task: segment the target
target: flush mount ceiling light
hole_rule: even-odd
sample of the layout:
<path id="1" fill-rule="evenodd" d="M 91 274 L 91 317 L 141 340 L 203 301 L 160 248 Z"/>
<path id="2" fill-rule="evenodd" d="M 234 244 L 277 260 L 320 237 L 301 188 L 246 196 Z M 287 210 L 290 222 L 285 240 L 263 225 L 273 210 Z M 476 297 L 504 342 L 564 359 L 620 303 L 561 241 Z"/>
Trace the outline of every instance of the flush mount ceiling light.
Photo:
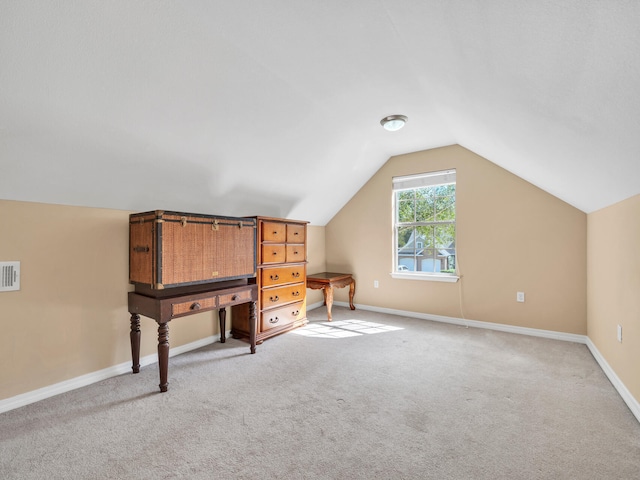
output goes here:
<path id="1" fill-rule="evenodd" d="M 384 129 L 388 131 L 396 131 L 402 128 L 408 120 L 408 117 L 401 115 L 391 115 L 382 119 L 380 122 Z"/>

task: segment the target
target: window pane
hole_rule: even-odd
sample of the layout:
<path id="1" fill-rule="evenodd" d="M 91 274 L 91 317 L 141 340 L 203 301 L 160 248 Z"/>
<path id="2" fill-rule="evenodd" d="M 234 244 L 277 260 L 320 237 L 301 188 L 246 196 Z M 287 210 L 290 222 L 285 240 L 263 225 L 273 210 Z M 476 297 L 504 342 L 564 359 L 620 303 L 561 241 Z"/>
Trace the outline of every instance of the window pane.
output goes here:
<path id="1" fill-rule="evenodd" d="M 397 217 L 399 222 L 415 222 L 415 205 L 414 190 L 407 191 L 397 192 L 396 199 Z"/>
<path id="2" fill-rule="evenodd" d="M 453 248 L 454 243 L 455 239 L 455 227 L 453 224 L 435 225 L 434 229 L 436 248 L 446 249 Z"/>
<path id="3" fill-rule="evenodd" d="M 430 222 L 434 220 L 435 200 L 437 199 L 433 193 L 433 187 L 416 189 L 416 222 Z"/>
<path id="4" fill-rule="evenodd" d="M 423 243 L 424 248 L 434 247 L 434 226 L 420 226 L 416 228 L 416 236 L 417 240 Z"/>
<path id="5" fill-rule="evenodd" d="M 397 230 L 397 245 L 399 249 L 405 250 L 409 247 L 408 244 L 413 235 L 414 227 L 399 227 Z M 414 250 L 411 246 L 411 250 Z"/>
<path id="6" fill-rule="evenodd" d="M 397 271 L 415 271 L 415 255 L 413 242 L 414 234 L 414 227 L 399 227 L 396 234 L 397 254 L 396 262 L 397 266 Z"/>
<path id="7" fill-rule="evenodd" d="M 450 221 L 455 220 L 455 195 L 449 195 L 447 196 L 441 196 L 437 197 L 436 204 L 436 221 Z"/>

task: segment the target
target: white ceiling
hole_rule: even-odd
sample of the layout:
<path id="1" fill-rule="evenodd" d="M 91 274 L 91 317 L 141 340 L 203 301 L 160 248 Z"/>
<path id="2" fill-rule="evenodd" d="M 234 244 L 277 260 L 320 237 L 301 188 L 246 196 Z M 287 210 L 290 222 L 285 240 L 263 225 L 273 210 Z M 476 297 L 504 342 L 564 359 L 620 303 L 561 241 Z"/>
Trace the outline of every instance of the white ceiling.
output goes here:
<path id="1" fill-rule="evenodd" d="M 132 210 L 164 209 L 228 215 L 268 215 L 302 219 L 323 226 L 392 155 L 458 143 L 588 213 L 640 192 L 640 2 L 633 0 L 395 0 L 317 1 L 303 0 L 174 1 L 0 0 L 0 198 Z M 389 134 L 378 125 L 382 116 L 400 113 L 410 118 L 405 129 Z"/>

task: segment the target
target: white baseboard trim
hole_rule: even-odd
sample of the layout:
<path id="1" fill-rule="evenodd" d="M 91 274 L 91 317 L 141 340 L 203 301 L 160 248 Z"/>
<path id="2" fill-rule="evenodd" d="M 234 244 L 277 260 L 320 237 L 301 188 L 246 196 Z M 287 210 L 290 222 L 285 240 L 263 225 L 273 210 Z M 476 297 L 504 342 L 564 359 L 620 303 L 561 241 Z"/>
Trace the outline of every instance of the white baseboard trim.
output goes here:
<path id="1" fill-rule="evenodd" d="M 307 306 L 307 311 L 313 310 L 320 307 L 324 306 L 324 302 L 322 301 L 321 301 L 308 305 Z M 335 302 L 336 306 L 338 303 L 339 302 Z M 349 304 L 344 304 L 347 305 Z"/>
<path id="2" fill-rule="evenodd" d="M 640 404 L 629 391 L 593 343 L 591 339 L 587 338 L 587 346 L 593 356 L 609 380 L 620 395 L 638 421 L 640 422 Z"/>
<path id="3" fill-rule="evenodd" d="M 415 312 L 356 304 L 355 306 L 359 309 L 403 316 L 463 326 L 487 329 L 505 332 L 546 338 L 583 344 L 587 344 L 587 337 L 583 335 L 516 326 L 452 317 Z M 348 302 L 334 302 L 334 305 L 340 306 L 349 307 Z"/>
<path id="4" fill-rule="evenodd" d="M 116 376 L 131 372 L 131 361 L 127 361 L 98 371 L 87 374 L 9 398 L 0 400 L 0 414 L 62 393 L 63 393 L 95 383 Z M 169 354 L 170 357 L 203 347 L 219 341 L 219 335 L 207 337 L 187 344 L 171 348 Z M 139 359 L 141 367 L 149 365 L 158 362 L 157 354 L 151 354 Z M 227 332 L 228 339 L 231 332 Z"/>

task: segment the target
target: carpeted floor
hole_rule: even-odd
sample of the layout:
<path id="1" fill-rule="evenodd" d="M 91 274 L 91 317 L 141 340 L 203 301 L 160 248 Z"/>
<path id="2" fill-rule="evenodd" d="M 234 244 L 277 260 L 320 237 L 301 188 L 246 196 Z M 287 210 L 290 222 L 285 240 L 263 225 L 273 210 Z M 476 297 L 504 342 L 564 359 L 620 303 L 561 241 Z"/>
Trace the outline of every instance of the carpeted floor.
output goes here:
<path id="1" fill-rule="evenodd" d="M 640 479 L 640 426 L 584 345 L 437 323 L 334 306 L 334 323 L 323 324 L 325 311 L 321 308 L 309 312 L 310 326 L 265 341 L 251 356 L 246 343 L 234 339 L 170 358 L 168 393 L 159 394 L 157 364 L 144 367 L 139 375 L 125 374 L 0 415 L 0 478 L 5 479 L 449 479 Z"/>

